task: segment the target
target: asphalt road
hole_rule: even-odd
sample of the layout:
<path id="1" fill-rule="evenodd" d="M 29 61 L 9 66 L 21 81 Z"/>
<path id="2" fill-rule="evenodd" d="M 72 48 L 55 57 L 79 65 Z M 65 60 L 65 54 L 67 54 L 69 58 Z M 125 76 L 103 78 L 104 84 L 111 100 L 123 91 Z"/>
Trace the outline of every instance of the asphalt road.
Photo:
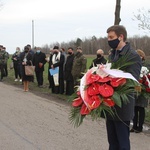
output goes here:
<path id="1" fill-rule="evenodd" d="M 66 103 L 67 103 L 50 96 L 48 99 L 37 95 L 30 92 L 25 92 L 20 88 L 0 83 L 0 150 L 107 150 L 108 148 L 107 138 L 105 125 L 105 121 L 101 120 L 100 122 L 92 121 L 87 117 L 84 122 L 79 128 L 75 128 L 69 123 L 68 116 L 70 108 Z M 148 131 L 144 131 L 143 133 L 132 133 L 130 137 L 131 141 L 131 150 L 150 150 L 150 135 Z"/>

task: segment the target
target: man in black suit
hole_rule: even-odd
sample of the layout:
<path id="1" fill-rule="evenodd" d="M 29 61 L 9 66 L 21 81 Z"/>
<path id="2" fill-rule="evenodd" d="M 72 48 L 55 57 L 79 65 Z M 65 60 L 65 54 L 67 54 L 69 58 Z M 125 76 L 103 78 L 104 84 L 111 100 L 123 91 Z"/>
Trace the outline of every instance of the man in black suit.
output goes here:
<path id="1" fill-rule="evenodd" d="M 35 71 L 36 77 L 38 84 L 39 87 L 43 87 L 43 76 L 44 66 L 46 62 L 46 57 L 45 53 L 41 52 L 41 48 L 40 47 L 36 47 L 36 52 L 33 56 L 33 65 L 35 65 Z"/>
<path id="2" fill-rule="evenodd" d="M 74 82 L 73 78 L 72 73 L 71 74 L 73 64 L 74 56 L 73 48 L 71 47 L 69 47 L 68 50 L 68 54 L 67 59 L 65 65 L 65 73 L 66 87 L 66 95 L 70 95 L 74 93 Z"/>
<path id="3" fill-rule="evenodd" d="M 132 120 L 134 116 L 134 109 L 135 97 L 133 93 L 132 92 L 128 98 L 129 102 L 127 104 L 123 103 L 121 108 L 115 105 L 113 109 L 115 115 L 116 116 L 112 117 L 108 115 L 106 121 L 107 132 L 109 145 L 109 150 L 130 150 L 130 138 L 129 140 L 130 131 L 129 133 L 130 120 Z M 130 63 L 128 66 L 124 67 L 123 71 L 130 73 L 138 80 L 140 75 L 140 72 L 142 64 L 141 59 L 134 49 L 133 51 L 130 47 L 130 44 L 126 42 L 127 38 L 127 32 L 124 26 L 119 25 L 115 25 L 113 26 L 112 26 L 107 29 L 108 39 L 108 43 L 112 50 L 109 56 L 109 60 L 112 64 L 113 63 L 117 62 L 120 58 L 127 57 L 127 62 Z"/>

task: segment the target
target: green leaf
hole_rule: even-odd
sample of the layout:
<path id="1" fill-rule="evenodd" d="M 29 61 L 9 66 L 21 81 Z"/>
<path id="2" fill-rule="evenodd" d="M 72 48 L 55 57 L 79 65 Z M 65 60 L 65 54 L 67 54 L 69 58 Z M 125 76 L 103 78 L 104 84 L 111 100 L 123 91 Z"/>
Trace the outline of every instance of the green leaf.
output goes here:
<path id="1" fill-rule="evenodd" d="M 80 109 L 82 108 L 79 107 L 75 108 L 77 107 L 72 107 L 69 115 L 69 120 L 71 121 L 71 125 L 72 123 L 74 127 L 79 127 L 82 123 L 85 116 L 86 115 L 81 115 L 80 113 Z"/>
<path id="2" fill-rule="evenodd" d="M 121 107 L 122 105 L 121 99 L 119 94 L 116 92 L 115 91 L 112 97 L 113 102 L 114 101 L 117 106 Z"/>

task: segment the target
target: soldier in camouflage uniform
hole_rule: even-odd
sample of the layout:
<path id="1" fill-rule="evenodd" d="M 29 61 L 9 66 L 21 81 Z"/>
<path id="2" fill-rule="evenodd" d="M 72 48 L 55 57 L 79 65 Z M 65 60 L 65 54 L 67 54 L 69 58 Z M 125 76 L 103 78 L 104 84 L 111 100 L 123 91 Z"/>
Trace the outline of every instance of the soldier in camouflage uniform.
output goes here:
<path id="1" fill-rule="evenodd" d="M 8 75 L 7 63 L 9 58 L 9 54 L 6 50 L 6 47 L 3 47 L 2 51 L 4 52 L 4 68 L 6 78 Z"/>
<path id="2" fill-rule="evenodd" d="M 3 47 L 4 46 L 0 45 L 0 70 L 1 74 L 0 81 L 2 81 L 2 80 L 5 75 L 4 65 L 5 59 L 5 52 L 3 51 Z"/>
<path id="3" fill-rule="evenodd" d="M 77 49 L 77 51 L 74 58 L 72 70 L 72 74 L 74 82 L 74 86 L 77 85 L 79 85 L 79 78 L 80 80 L 83 75 L 84 72 L 85 74 L 86 68 L 87 60 L 84 55 L 83 56 L 82 50 L 79 46 Z"/>

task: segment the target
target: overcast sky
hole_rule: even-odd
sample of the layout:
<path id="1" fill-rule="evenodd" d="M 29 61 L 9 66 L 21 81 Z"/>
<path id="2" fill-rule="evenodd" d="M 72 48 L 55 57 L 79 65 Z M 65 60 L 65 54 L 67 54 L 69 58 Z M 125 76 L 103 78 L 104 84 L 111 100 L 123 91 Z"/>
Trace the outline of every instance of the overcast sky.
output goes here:
<path id="1" fill-rule="evenodd" d="M 94 35 L 98 38 L 107 36 L 106 31 L 109 26 L 113 25 L 114 21 L 114 16 L 115 6 L 116 0 L 61 0 L 0 0 L 3 4 L 0 10 L 0 29 L 1 37 L 0 44 L 4 45 L 9 53 L 15 52 L 15 48 L 19 46 L 22 50 L 26 44 L 32 44 L 32 20 L 34 20 L 34 46 L 42 46 L 46 44 L 50 44 L 54 42 L 67 42 L 71 40 L 75 40 L 78 37 L 82 39 L 91 37 Z M 122 0 L 121 5 L 121 18 L 122 20 L 120 24 L 126 26 L 129 36 L 138 35 L 145 35 L 144 31 L 138 29 L 138 22 L 131 19 L 134 18 L 134 13 L 137 14 L 137 10 L 142 8 L 149 9 L 150 4 L 150 0 L 143 0 L 139 1 L 135 0 Z"/>

